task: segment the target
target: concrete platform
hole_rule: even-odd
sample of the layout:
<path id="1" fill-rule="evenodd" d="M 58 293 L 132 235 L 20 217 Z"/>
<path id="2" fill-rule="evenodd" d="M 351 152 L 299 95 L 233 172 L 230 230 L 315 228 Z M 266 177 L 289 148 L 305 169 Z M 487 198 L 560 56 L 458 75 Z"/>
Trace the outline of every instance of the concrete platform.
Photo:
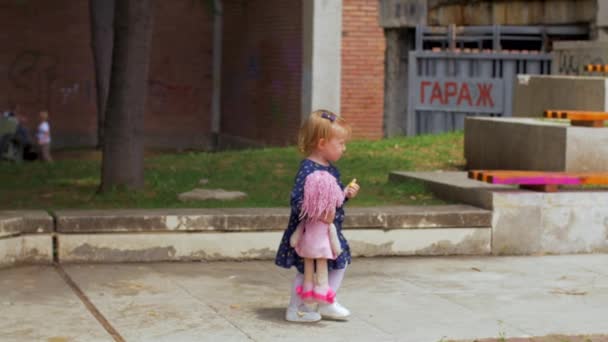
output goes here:
<path id="1" fill-rule="evenodd" d="M 43 211 L 0 211 L 0 267 L 23 263 L 78 262 L 135 262 L 272 259 L 289 219 L 290 208 L 231 208 L 227 209 L 89 210 L 59 210 L 50 215 Z M 401 206 L 362 208 L 348 208 L 343 228 L 351 244 L 354 256 L 439 255 L 483 255 L 491 252 L 491 215 L 489 211 L 465 205 L 444 205 L 440 206 Z"/>
<path id="2" fill-rule="evenodd" d="M 439 198 L 450 202 L 459 203 L 466 203 L 474 206 L 491 210 L 493 207 L 492 192 L 497 191 L 513 190 L 517 187 L 506 185 L 496 185 L 477 181 L 468 178 L 466 172 L 455 171 L 423 172 L 394 171 L 389 174 L 389 181 L 393 182 L 422 181 L 425 187 Z"/>
<path id="3" fill-rule="evenodd" d="M 608 128 L 575 127 L 565 123 L 560 124 L 544 120 L 525 118 L 508 118 L 468 117 L 465 121 L 464 153 L 468 169 L 507 170 L 565 171 L 570 172 L 603 172 L 608 169 Z"/>
<path id="4" fill-rule="evenodd" d="M 606 231 L 606 222 L 608 222 L 608 191 L 602 190 L 565 189 L 554 193 L 546 193 L 523 190 L 512 187 L 498 186 L 468 179 L 465 172 L 393 172 L 389 177 L 393 181 L 421 180 L 437 197 L 480 206 L 492 210 L 492 253 L 496 255 L 512 255 L 586 253 L 608 252 L 608 235 Z"/>
<path id="5" fill-rule="evenodd" d="M 227 209 L 78 211 L 59 211 L 55 213 L 57 223 L 58 257 L 61 262 L 119 262 L 272 259 L 289 219 L 289 208 Z M 491 215 L 489 211 L 465 205 L 447 205 L 443 206 L 402 206 L 346 209 L 347 213 L 343 228 L 355 256 L 438 255 L 482 255 L 491 253 Z"/>
<path id="6" fill-rule="evenodd" d="M 126 341 L 311 341 L 388 341 L 429 342 L 499 337 L 511 338 L 561 334 L 608 334 L 604 316 L 608 301 L 608 254 L 532 257 L 439 257 L 357 258 L 348 269 L 338 296 L 340 302 L 353 312 L 349 322 L 322 321 L 308 326 L 285 322 L 283 316 L 294 271 L 281 269 L 266 261 L 91 265 L 64 265 L 65 271 L 101 316 Z M 113 341 L 110 336 L 62 280 L 53 267 L 29 266 L 0 270 L 0 328 L 2 341 Z M 568 341 L 562 338 L 539 341 Z"/>
<path id="7" fill-rule="evenodd" d="M 54 223 L 53 219 L 46 211 L 38 210 L 21 210 L 19 211 L 0 211 L 0 267 L 24 263 L 30 264 L 42 263 L 50 264 L 53 259 L 53 248 L 52 235 L 54 228 Z"/>

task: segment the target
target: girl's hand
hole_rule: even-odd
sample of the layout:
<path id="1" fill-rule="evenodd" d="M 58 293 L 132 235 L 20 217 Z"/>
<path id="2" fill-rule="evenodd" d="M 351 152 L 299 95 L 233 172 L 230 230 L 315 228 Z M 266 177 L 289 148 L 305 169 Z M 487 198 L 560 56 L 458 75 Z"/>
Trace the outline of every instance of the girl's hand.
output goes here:
<path id="1" fill-rule="evenodd" d="M 356 179 L 352 179 L 354 180 L 346 187 L 345 192 L 345 197 L 350 199 L 356 197 L 360 188 L 360 186 L 356 183 Z"/>

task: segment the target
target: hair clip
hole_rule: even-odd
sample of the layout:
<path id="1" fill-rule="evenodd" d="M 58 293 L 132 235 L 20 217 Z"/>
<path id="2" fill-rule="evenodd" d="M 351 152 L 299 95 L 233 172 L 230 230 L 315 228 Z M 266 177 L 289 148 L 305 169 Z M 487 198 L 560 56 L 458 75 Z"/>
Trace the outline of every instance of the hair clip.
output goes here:
<path id="1" fill-rule="evenodd" d="M 321 117 L 326 119 L 332 122 L 333 123 L 336 119 L 336 115 L 332 113 L 322 112 L 321 115 Z"/>

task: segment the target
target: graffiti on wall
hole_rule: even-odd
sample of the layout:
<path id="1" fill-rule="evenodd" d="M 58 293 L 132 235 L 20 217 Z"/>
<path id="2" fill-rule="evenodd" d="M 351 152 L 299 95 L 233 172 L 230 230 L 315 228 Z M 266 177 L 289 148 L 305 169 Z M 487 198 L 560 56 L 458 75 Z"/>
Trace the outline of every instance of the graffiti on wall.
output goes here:
<path id="1" fill-rule="evenodd" d="M 38 51 L 26 50 L 16 55 L 10 63 L 8 71 L 8 79 L 11 90 L 15 92 L 12 96 L 14 101 L 19 101 L 22 103 L 30 103 L 49 107 L 51 103 L 52 91 L 53 84 L 57 79 L 57 59 L 52 56 L 44 54 Z"/>
<path id="2" fill-rule="evenodd" d="M 156 113 L 165 113 L 178 110 L 193 112 L 198 110 L 200 104 L 200 100 L 196 98 L 194 89 L 192 85 L 179 83 L 172 83 L 156 79 L 150 79 L 148 82 L 148 93 L 150 104 L 149 111 Z"/>
<path id="3" fill-rule="evenodd" d="M 597 51 L 585 49 L 580 49 L 576 50 L 560 50 L 556 51 L 557 59 L 557 73 L 565 75 L 580 75 L 585 73 L 585 66 L 589 64 L 605 64 L 601 51 Z"/>
<path id="4" fill-rule="evenodd" d="M 7 75 L 8 89 L 4 95 L 6 101 L 20 104 L 31 107 L 45 108 L 51 110 L 53 105 L 69 105 L 78 102 L 93 103 L 94 99 L 92 80 L 70 80 L 65 78 L 70 75 L 62 75 L 59 71 L 59 65 L 57 57 L 34 50 L 24 50 L 14 56 L 9 65 Z"/>

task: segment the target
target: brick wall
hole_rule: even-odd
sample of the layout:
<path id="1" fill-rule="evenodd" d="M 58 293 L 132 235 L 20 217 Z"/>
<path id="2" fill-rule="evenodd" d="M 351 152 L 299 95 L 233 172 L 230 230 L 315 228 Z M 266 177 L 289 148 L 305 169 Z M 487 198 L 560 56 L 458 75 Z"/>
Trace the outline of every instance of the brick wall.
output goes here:
<path id="1" fill-rule="evenodd" d="M 88 0 L 30 0 L 26 1 L 0 0 L 0 20 L 3 24 L 0 36 L 0 109 L 4 110 L 12 103 L 19 103 L 28 118 L 28 125 L 32 130 L 37 124 L 37 112 L 44 107 L 50 111 L 50 119 L 55 146 L 67 146 L 92 145 L 96 143 L 97 126 L 95 80 L 92 54 L 90 46 L 90 30 Z M 211 85 L 211 38 L 212 20 L 207 2 L 182 0 L 178 1 L 157 1 L 152 47 L 145 132 L 148 145 L 157 146 L 199 146 L 205 143 L 210 124 L 209 114 Z"/>
<path id="2" fill-rule="evenodd" d="M 234 136 L 264 144 L 282 145 L 295 142 L 297 132 L 300 122 L 300 113 L 302 49 L 301 0 L 229 0 L 225 1 L 222 84 L 222 107 L 221 134 Z"/>
<path id="3" fill-rule="evenodd" d="M 213 21 L 211 1 L 178 0 L 180 1 L 156 1 L 155 21 L 152 45 L 146 118 L 146 135 L 148 144 L 158 146 L 204 146 L 208 144 L 211 124 L 210 111 L 212 87 L 212 37 Z"/>
<path id="4" fill-rule="evenodd" d="M 29 118 L 28 127 L 35 128 L 38 111 L 43 108 L 50 110 L 53 137 L 56 146 L 95 145 L 97 128 L 95 80 L 90 42 L 90 32 L 88 0 L 0 0 L 0 22 L 4 23 L 0 35 L 0 107 L 2 111 L 12 103 L 19 103 Z M 302 50 L 302 0 L 225 0 L 222 81 L 222 133 L 263 144 L 282 145 L 294 142 L 300 121 Z M 181 147 L 204 147 L 208 142 L 210 128 L 212 21 L 210 1 L 156 1 L 145 131 L 148 146 Z M 353 123 L 355 138 L 378 138 L 382 136 L 383 70 L 384 37 L 377 23 L 377 0 L 344 0 L 342 58 L 342 114 Z"/>
<path id="5" fill-rule="evenodd" d="M 342 53 L 341 114 L 353 125 L 353 138 L 377 139 L 382 137 L 384 74 L 384 59 L 385 41 L 383 31 L 378 24 L 378 0 L 343 0 L 343 30 Z"/>
<path id="6" fill-rule="evenodd" d="M 2 27 L 0 36 L 0 110 L 6 110 L 10 103 L 19 103 L 23 112 L 28 118 L 26 125 L 33 129 L 37 124 L 37 112 L 42 109 L 49 109 L 54 143 L 65 144 L 91 144 L 95 142 L 96 127 L 95 106 L 95 88 L 90 41 L 88 13 L 88 1 L 69 1 L 65 0 L 49 1 L 25 1 L 3 0 L 0 3 L 0 20 Z"/>

